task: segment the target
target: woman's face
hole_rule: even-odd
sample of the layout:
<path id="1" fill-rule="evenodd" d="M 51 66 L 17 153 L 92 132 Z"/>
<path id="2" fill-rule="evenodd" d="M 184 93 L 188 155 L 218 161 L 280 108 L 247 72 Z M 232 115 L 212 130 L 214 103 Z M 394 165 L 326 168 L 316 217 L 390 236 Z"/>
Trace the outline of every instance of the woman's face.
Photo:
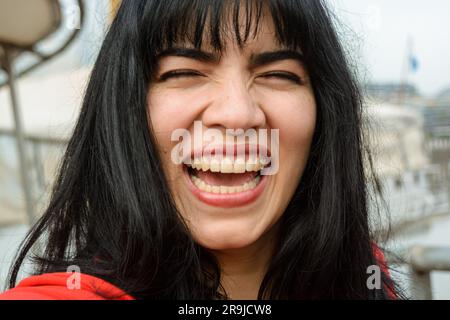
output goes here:
<path id="1" fill-rule="evenodd" d="M 191 46 L 179 45 L 179 49 L 165 52 L 160 56 L 158 70 L 148 92 L 149 116 L 158 145 L 166 176 L 176 203 L 194 238 L 203 247 L 213 250 L 221 250 L 243 248 L 261 241 L 273 228 L 284 212 L 302 176 L 308 158 L 316 121 L 316 104 L 306 69 L 301 60 L 301 55 L 289 51 L 277 44 L 271 19 L 265 19 L 256 37 L 249 40 L 242 50 L 231 39 L 226 44 L 226 50 L 219 56 L 205 45 L 200 53 Z M 178 129 L 184 129 L 191 134 L 192 165 L 178 164 L 173 161 L 173 151 L 180 141 L 172 141 L 172 134 Z M 258 152 L 268 147 L 272 164 L 278 159 L 279 167 L 270 175 L 261 175 L 262 166 L 252 153 L 254 144 Z M 223 138 L 224 150 L 211 153 L 207 147 L 217 146 L 217 140 L 213 141 L 194 133 L 194 126 L 204 132 L 209 129 L 218 129 Z M 258 139 L 257 143 L 244 140 L 247 148 L 239 149 L 243 140 L 237 141 L 239 134 L 253 132 L 267 131 L 268 140 Z M 277 136 L 274 129 L 278 129 L 278 142 L 273 144 L 270 139 Z M 226 129 L 235 129 L 234 135 L 227 134 Z M 235 151 L 225 155 L 225 149 L 230 148 Z"/>

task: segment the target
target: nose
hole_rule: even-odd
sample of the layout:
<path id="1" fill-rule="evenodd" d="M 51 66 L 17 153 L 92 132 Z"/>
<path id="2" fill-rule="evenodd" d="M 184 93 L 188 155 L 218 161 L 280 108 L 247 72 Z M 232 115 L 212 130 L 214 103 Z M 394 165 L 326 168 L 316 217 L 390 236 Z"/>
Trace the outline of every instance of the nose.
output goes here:
<path id="1" fill-rule="evenodd" d="M 204 125 L 209 128 L 216 127 L 235 130 L 240 129 L 246 130 L 252 128 L 264 128 L 266 123 L 266 118 L 264 113 L 257 101 L 256 97 L 251 92 L 244 80 L 236 80 L 230 79 L 227 83 L 222 85 L 216 89 L 216 94 L 212 102 L 202 114 L 202 120 Z"/>

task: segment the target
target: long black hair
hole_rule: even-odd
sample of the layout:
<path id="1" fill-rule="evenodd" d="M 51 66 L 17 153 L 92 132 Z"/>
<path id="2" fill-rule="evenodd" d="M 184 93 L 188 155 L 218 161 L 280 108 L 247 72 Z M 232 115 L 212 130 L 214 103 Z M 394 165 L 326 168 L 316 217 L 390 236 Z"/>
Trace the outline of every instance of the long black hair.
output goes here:
<path id="1" fill-rule="evenodd" d="M 107 34 L 92 72 L 79 119 L 61 165 L 48 208 L 29 232 L 10 272 L 9 286 L 14 287 L 21 267 L 29 256 L 34 263 L 36 274 L 66 270 L 69 265 L 78 265 L 82 272 L 102 278 L 118 286 L 136 298 L 169 299 L 205 299 L 226 298 L 220 285 L 220 268 L 216 260 L 193 240 L 174 203 L 161 163 L 149 119 L 147 97 L 157 62 L 158 52 L 180 41 L 187 41 L 197 48 L 201 47 L 207 32 L 211 47 L 220 52 L 224 49 L 224 30 L 231 31 L 237 44 L 242 47 L 262 22 L 263 10 L 268 9 L 274 23 L 277 40 L 285 46 L 302 52 L 314 91 L 317 105 L 317 123 L 308 164 L 290 204 L 281 219 L 281 237 L 259 292 L 259 298 L 286 299 L 385 299 L 394 285 L 383 272 L 383 284 L 379 290 L 367 287 L 367 267 L 377 264 L 369 224 L 367 181 L 368 175 L 364 165 L 360 92 L 337 35 L 334 19 L 323 0 L 124 0 Z"/>

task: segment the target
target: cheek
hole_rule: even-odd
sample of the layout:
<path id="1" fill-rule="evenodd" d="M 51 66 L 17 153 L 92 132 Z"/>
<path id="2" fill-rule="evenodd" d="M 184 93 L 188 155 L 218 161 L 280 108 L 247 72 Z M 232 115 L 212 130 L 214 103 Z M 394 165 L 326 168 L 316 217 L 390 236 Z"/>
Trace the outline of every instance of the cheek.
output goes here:
<path id="1" fill-rule="evenodd" d="M 159 132 L 169 133 L 169 136 L 173 130 L 181 128 L 186 129 L 190 128 L 201 112 L 203 108 L 211 99 L 211 93 L 207 90 L 203 89 L 187 90 L 176 89 L 172 90 L 168 89 L 152 88 L 149 92 L 147 96 L 150 120 L 156 133 Z"/>
<path id="2" fill-rule="evenodd" d="M 195 113 L 192 107 L 186 104 L 186 101 L 190 101 L 179 95 L 170 93 L 162 90 L 150 90 L 147 96 L 147 100 L 149 121 L 152 127 L 154 134 L 163 157 L 168 158 L 172 149 L 179 141 L 171 141 L 171 137 L 173 132 L 178 129 L 189 129 L 195 118 Z"/>
<path id="3" fill-rule="evenodd" d="M 175 96 L 170 96 L 164 92 L 160 92 L 155 90 L 156 91 L 150 91 L 147 97 L 149 119 L 155 134 L 155 135 L 159 136 L 161 135 L 168 136 L 168 141 L 170 141 L 170 136 L 172 131 L 178 128 L 185 128 L 187 127 L 182 125 L 188 120 L 184 118 L 185 113 L 180 112 L 181 110 L 181 101 Z"/>
<path id="4" fill-rule="evenodd" d="M 169 99 L 168 95 L 164 94 L 163 92 L 153 91 L 152 93 L 150 90 L 147 96 L 148 116 L 149 117 L 148 121 L 152 128 L 154 136 L 158 145 L 159 152 L 166 175 L 169 183 L 175 178 L 175 171 L 173 165 L 171 165 L 171 152 L 176 143 L 171 141 L 171 136 L 173 131 L 178 128 L 186 128 L 184 125 L 183 113 L 176 114 L 179 109 L 179 102 L 175 99 Z"/>
<path id="5" fill-rule="evenodd" d="M 278 190 L 284 190 L 280 198 L 281 202 L 288 201 L 294 191 L 297 184 L 302 175 L 310 154 L 312 140 L 316 125 L 316 104 L 313 94 L 306 90 L 295 94 L 273 95 L 266 98 L 266 111 L 265 109 L 270 128 L 279 129 L 280 154 L 279 167 L 279 174 L 275 181 Z"/>
<path id="6" fill-rule="evenodd" d="M 316 105 L 314 97 L 311 91 L 306 89 L 297 93 L 288 93 L 268 95 L 265 98 L 264 111 L 267 117 L 270 127 L 274 129 L 279 129 L 280 141 L 280 147 L 283 149 L 292 149 L 298 152 L 299 148 L 302 150 L 310 145 L 316 124 Z"/>

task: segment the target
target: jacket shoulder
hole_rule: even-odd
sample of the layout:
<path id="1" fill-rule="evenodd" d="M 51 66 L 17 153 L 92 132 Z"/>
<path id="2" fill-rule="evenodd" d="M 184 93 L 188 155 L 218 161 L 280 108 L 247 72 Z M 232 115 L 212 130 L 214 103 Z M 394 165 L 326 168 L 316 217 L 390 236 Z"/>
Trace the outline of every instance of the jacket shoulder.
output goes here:
<path id="1" fill-rule="evenodd" d="M 132 300 L 132 297 L 113 285 L 99 278 L 85 274 L 65 273 L 48 273 L 29 277 L 23 280 L 15 287 L 0 294 L 0 300 Z"/>

